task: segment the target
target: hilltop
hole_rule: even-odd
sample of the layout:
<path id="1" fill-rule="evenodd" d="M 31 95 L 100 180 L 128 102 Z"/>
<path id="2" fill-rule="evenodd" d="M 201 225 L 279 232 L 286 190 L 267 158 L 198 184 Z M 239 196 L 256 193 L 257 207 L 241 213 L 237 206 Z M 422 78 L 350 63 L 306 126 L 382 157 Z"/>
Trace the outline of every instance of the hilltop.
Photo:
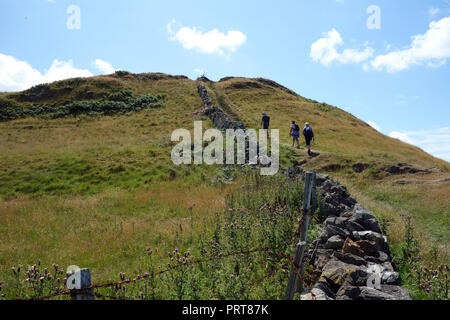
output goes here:
<path id="1" fill-rule="evenodd" d="M 186 247 L 193 246 L 205 230 L 212 230 L 214 216 L 223 210 L 226 195 L 241 187 L 243 183 L 240 172 L 222 167 L 172 165 L 170 151 L 174 144 L 170 140 L 171 131 L 181 128 L 192 130 L 194 120 L 203 119 L 206 127 L 213 127 L 209 118 L 201 115 L 203 104 L 197 92 L 197 83 L 201 82 L 211 95 L 212 103 L 218 106 L 234 120 L 239 120 L 248 128 L 258 128 L 263 110 L 271 116 L 271 127 L 280 129 L 282 167 L 298 165 L 330 174 L 334 179 L 345 184 L 353 195 L 387 224 L 389 240 L 399 249 L 403 238 L 404 228 L 403 216 L 413 216 L 425 260 L 434 244 L 438 251 L 437 262 L 448 262 L 450 190 L 450 163 L 433 157 L 420 149 L 384 135 L 349 113 L 323 102 L 311 100 L 269 79 L 257 78 L 227 77 L 215 82 L 203 77 L 195 81 L 186 77 L 155 73 L 134 74 L 120 71 L 110 75 L 72 79 L 39 85 L 21 92 L 0 93 L 0 231 L 7 240 L 0 242 L 0 272 L 6 270 L 19 261 L 30 264 L 38 259 L 50 263 L 70 264 L 73 260 L 97 268 L 99 278 L 107 278 L 121 270 L 138 268 L 141 249 L 148 245 L 160 247 L 162 252 L 181 243 Z M 291 119 L 301 123 L 308 121 L 316 132 L 316 142 L 312 147 L 320 156 L 309 158 L 304 150 L 290 149 L 289 126 Z M 193 234 L 184 234 L 190 226 Z"/>

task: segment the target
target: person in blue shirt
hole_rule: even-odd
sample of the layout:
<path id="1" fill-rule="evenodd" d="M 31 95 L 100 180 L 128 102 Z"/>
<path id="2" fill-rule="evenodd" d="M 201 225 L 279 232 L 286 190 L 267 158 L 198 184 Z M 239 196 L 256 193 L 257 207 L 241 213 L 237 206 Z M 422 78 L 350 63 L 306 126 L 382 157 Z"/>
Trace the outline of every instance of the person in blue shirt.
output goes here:
<path id="1" fill-rule="evenodd" d="M 296 121 L 292 121 L 292 123 L 290 129 L 290 136 L 294 137 L 293 138 L 293 142 L 292 147 L 294 147 L 295 143 L 296 141 L 297 143 L 297 149 L 300 149 L 299 137 L 300 135 L 300 130 L 299 126 L 294 122 Z"/>

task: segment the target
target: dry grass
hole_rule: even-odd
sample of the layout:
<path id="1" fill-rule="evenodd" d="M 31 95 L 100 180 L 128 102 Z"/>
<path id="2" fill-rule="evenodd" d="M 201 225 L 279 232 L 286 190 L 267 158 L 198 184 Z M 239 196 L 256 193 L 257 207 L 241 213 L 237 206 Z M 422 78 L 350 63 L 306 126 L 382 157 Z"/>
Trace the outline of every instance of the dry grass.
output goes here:
<path id="1" fill-rule="evenodd" d="M 126 116 L 87 117 L 52 120 L 24 119 L 0 123 L 0 191 L 0 248 L 0 273 L 17 263 L 30 264 L 40 258 L 44 264 L 58 263 L 62 266 L 73 264 L 92 267 L 96 281 L 116 276 L 119 271 L 131 272 L 138 269 L 145 247 L 159 247 L 158 259 L 175 246 L 196 250 L 198 238 L 211 230 L 214 215 L 222 211 L 224 195 L 239 187 L 239 179 L 231 186 L 214 185 L 209 182 L 217 174 L 214 168 L 198 167 L 175 168 L 175 177 L 170 176 L 173 165 L 170 159 L 171 144 L 169 140 L 171 132 L 178 128 L 192 129 L 194 119 L 202 118 L 195 114 L 202 106 L 194 81 L 161 76 L 161 80 L 139 80 L 130 76 L 122 78 L 103 76 L 88 79 L 84 86 L 41 103 L 61 103 L 74 100 L 85 87 L 99 94 L 122 88 L 132 88 L 134 95 L 145 93 L 166 95 L 163 107 Z M 335 178 L 346 184 L 358 200 L 381 216 L 388 216 L 392 221 L 389 230 L 390 241 L 395 244 L 402 240 L 403 226 L 399 213 L 415 216 L 422 245 L 427 246 L 437 241 L 441 244 L 444 260 L 449 240 L 449 183 L 397 186 L 394 179 L 435 179 L 449 176 L 450 166 L 447 162 L 437 159 L 414 147 L 384 136 L 353 116 L 339 109 L 312 101 L 251 79 L 236 78 L 208 86 L 216 103 L 226 103 L 232 112 L 249 127 L 258 128 L 262 111 L 267 111 L 272 118 L 272 128 L 279 128 L 281 141 L 284 146 L 290 146 L 289 125 L 292 119 L 301 124 L 308 120 L 315 130 L 317 140 L 313 148 L 322 153 L 318 158 L 308 159 L 305 150 L 293 151 L 298 160 L 307 160 L 306 167 L 315 168 L 334 163 L 345 165 L 363 161 L 377 168 L 400 161 L 422 168 L 436 168 L 436 173 L 428 176 L 376 178 L 369 174 L 357 175 L 347 170 L 332 173 Z M 66 193 L 60 194 L 45 189 L 45 183 L 67 182 Z M 36 191 L 5 193 L 33 183 L 40 188 Z M 69 172 L 74 158 L 79 160 L 81 169 L 73 173 Z M 125 167 L 124 173 L 111 173 L 110 169 Z M 1 94 L 14 98 L 21 94 Z M 204 118 L 207 127 L 212 125 Z"/>
<path id="2" fill-rule="evenodd" d="M 64 266 L 75 264 L 92 267 L 96 280 L 104 280 L 122 271 L 139 270 L 139 260 L 144 257 L 144 251 L 146 247 L 158 248 L 157 260 L 165 257 L 165 253 L 176 246 L 188 250 L 196 247 L 195 241 L 206 231 L 210 229 L 215 214 L 222 211 L 224 203 L 223 195 L 231 191 L 234 187 L 215 187 L 201 186 L 189 188 L 181 188 L 173 183 L 163 183 L 150 190 L 132 193 L 121 190 L 111 190 L 92 196 L 68 198 L 64 197 L 46 197 L 42 199 L 30 199 L 25 197 L 6 202 L 0 203 L 0 231 L 2 235 L 0 243 L 1 270 L 4 272 L 19 262 L 23 264 L 34 264 L 39 258 L 45 266 L 54 263 Z"/>

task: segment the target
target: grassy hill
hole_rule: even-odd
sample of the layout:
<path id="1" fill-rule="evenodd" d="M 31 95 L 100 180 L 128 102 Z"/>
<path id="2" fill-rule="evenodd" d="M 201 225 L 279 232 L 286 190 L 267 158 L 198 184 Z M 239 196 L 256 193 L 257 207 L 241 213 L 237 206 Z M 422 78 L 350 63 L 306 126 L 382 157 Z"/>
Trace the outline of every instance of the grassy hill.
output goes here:
<path id="1" fill-rule="evenodd" d="M 113 75 L 73 79 L 37 86 L 22 92 L 0 94 L 0 245 L 0 274 L 5 274 L 17 263 L 32 264 L 39 260 L 44 264 L 56 263 L 62 266 L 74 264 L 91 267 L 98 281 L 116 277 L 119 272 L 140 270 L 145 247 L 158 247 L 154 261 L 163 261 L 167 252 L 176 247 L 197 252 L 199 239 L 214 229 L 216 215 L 223 212 L 226 195 L 234 192 L 244 184 L 243 174 L 233 168 L 210 166 L 174 166 L 169 157 L 173 144 L 170 140 L 171 132 L 178 128 L 192 129 L 194 120 L 203 119 L 206 126 L 212 127 L 210 120 L 199 113 L 203 106 L 195 82 L 183 76 L 172 76 L 160 73 L 144 74 L 117 72 Z M 389 241 L 400 249 L 404 232 L 404 215 L 412 216 L 424 261 L 433 253 L 436 257 L 430 264 L 448 263 L 450 188 L 450 164 L 431 156 L 418 148 L 381 134 L 362 121 L 339 108 L 305 98 L 270 80 L 228 77 L 218 82 L 204 82 L 214 102 L 233 118 L 241 120 L 248 128 L 258 128 L 262 111 L 268 112 L 272 120 L 271 127 L 280 129 L 282 167 L 300 163 L 306 167 L 329 173 L 336 179 L 347 185 L 353 195 L 387 223 Z M 317 157 L 309 158 L 304 150 L 290 149 L 289 126 L 291 119 L 301 123 L 308 121 L 315 130 L 316 140 L 313 149 L 321 154 Z M 366 170 L 359 173 L 352 167 L 361 164 Z M 410 168 L 402 173 L 388 168 Z"/>

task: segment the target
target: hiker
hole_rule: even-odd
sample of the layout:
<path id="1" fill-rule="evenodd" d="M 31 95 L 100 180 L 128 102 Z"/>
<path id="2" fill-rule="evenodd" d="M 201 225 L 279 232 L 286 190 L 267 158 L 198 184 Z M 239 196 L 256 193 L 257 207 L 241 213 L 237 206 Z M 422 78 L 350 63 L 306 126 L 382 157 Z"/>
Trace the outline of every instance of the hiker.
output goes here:
<path id="1" fill-rule="evenodd" d="M 306 144 L 308 148 L 308 155 L 310 156 L 312 155 L 311 150 L 310 143 L 311 145 L 311 140 L 314 140 L 314 135 L 313 131 L 308 122 L 306 122 L 303 130 L 303 134 L 305 138 Z"/>
<path id="2" fill-rule="evenodd" d="M 263 112 L 263 116 L 261 121 L 261 125 L 266 132 L 267 133 L 267 137 L 269 137 L 269 132 L 270 118 L 271 117 L 267 116 L 266 112 Z"/>
<path id="3" fill-rule="evenodd" d="M 294 147 L 295 142 L 297 142 L 297 149 L 300 149 L 299 137 L 300 135 L 300 130 L 299 126 L 294 122 L 296 121 L 292 121 L 292 123 L 290 127 L 290 136 L 294 137 L 293 138 L 293 139 L 292 147 Z"/>

